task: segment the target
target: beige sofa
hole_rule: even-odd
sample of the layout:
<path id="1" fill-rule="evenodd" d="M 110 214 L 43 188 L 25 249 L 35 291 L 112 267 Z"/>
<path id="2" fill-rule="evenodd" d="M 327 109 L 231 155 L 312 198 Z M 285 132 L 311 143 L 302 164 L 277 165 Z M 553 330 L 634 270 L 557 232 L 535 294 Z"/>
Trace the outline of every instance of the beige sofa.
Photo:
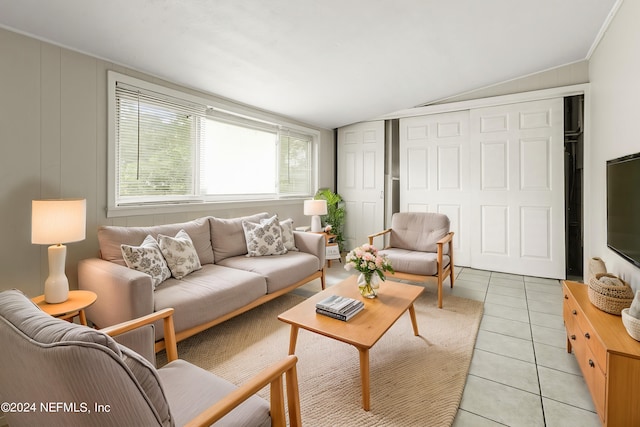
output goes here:
<path id="1" fill-rule="evenodd" d="M 318 277 L 324 290 L 325 241 L 323 235 L 293 231 L 295 249 L 280 255 L 248 256 L 243 221 L 253 224 L 267 221 L 271 217 L 267 212 L 249 216 L 229 219 L 204 217 L 189 222 L 145 227 L 102 226 L 97 230 L 101 257 L 81 260 L 78 266 L 78 278 L 79 288 L 97 293 L 97 301 L 86 310 L 87 318 L 98 327 L 102 328 L 133 319 L 167 308 L 173 308 L 176 337 L 178 341 L 186 338 L 290 291 Z M 151 275 L 127 267 L 120 245 L 140 246 L 149 234 L 156 240 L 160 236 L 175 236 L 183 229 L 190 237 L 202 267 L 180 279 L 171 277 L 154 286 Z M 156 350 L 164 348 L 162 328 L 156 327 Z"/>

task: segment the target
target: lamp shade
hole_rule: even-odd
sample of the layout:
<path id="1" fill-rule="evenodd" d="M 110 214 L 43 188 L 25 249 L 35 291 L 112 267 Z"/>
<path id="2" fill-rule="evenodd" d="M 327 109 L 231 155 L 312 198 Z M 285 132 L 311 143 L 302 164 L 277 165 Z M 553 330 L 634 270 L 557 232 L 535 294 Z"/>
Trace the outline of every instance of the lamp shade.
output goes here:
<path id="1" fill-rule="evenodd" d="M 32 235 L 31 240 L 33 244 L 47 244 L 49 245 L 74 242 L 84 240 L 86 236 L 86 199 L 53 199 L 49 200 L 32 200 Z"/>
<path id="2" fill-rule="evenodd" d="M 326 200 L 304 200 L 304 215 L 310 215 L 308 216 L 319 215 L 327 215 L 327 204 Z"/>

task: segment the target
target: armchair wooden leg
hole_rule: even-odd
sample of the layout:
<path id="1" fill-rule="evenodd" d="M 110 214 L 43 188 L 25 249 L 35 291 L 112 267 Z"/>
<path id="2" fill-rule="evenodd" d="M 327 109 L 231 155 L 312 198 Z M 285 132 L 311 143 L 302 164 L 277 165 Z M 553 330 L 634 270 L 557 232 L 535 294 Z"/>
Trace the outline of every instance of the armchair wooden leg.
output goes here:
<path id="1" fill-rule="evenodd" d="M 453 288 L 454 284 L 454 267 L 451 263 L 450 268 L 450 287 Z"/>
<path id="2" fill-rule="evenodd" d="M 442 288 L 442 284 L 443 280 L 441 275 L 439 275 L 438 278 L 438 308 L 442 309 L 443 303 Z"/>

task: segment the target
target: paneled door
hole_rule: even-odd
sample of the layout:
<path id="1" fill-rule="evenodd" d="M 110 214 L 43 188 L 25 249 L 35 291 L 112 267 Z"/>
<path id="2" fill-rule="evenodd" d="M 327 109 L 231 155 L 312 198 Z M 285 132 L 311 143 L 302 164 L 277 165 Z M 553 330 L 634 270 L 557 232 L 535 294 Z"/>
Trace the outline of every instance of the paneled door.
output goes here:
<path id="1" fill-rule="evenodd" d="M 406 118 L 400 119 L 400 210 L 439 212 L 449 216 L 454 237 L 455 261 L 457 265 L 496 271 L 554 278 L 565 278 L 563 134 L 563 99 L 557 98 Z"/>
<path id="2" fill-rule="evenodd" d="M 455 262 L 462 265 L 470 266 L 469 221 L 470 208 L 469 145 L 469 110 L 407 118 L 400 120 L 400 210 L 404 212 L 436 212 L 445 214 L 450 218 L 451 229 L 454 233 L 454 244 Z"/>
<path id="3" fill-rule="evenodd" d="M 373 121 L 360 123 L 343 127 L 338 129 L 338 192 L 345 201 L 345 249 L 350 250 L 360 245 L 368 242 L 367 236 L 384 228 L 384 121 Z"/>
<path id="4" fill-rule="evenodd" d="M 564 184 L 563 99 L 552 99 L 470 110 L 470 125 L 471 189 L 473 210 L 471 216 L 471 255 L 474 268 L 553 278 L 565 278 L 564 205 Z"/>

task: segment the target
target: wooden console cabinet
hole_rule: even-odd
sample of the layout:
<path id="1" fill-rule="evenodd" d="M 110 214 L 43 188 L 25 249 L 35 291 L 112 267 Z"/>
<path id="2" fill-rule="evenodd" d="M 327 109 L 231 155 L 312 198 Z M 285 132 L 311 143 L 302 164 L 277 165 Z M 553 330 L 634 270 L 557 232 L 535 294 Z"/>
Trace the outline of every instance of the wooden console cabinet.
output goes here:
<path id="1" fill-rule="evenodd" d="M 563 314 L 567 335 L 567 352 L 573 350 L 591 394 L 597 412 L 604 426 L 615 427 L 640 426 L 640 343 L 629 336 L 622 322 L 621 317 L 609 314 L 592 305 L 588 297 L 588 285 L 566 280 L 563 284 Z"/>

